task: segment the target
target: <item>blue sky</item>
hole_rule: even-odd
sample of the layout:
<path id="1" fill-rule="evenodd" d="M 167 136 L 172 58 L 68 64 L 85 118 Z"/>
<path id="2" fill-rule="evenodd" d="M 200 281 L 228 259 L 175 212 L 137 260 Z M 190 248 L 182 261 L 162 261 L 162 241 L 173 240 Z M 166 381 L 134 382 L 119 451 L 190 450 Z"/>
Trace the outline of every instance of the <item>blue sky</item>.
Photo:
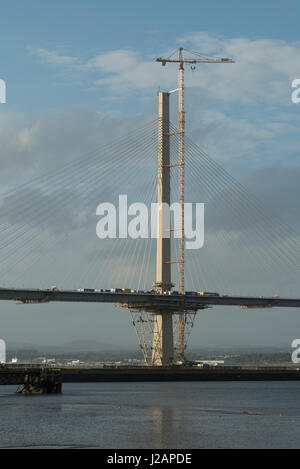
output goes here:
<path id="1" fill-rule="evenodd" d="M 171 66 L 164 69 L 154 62 L 155 57 L 166 54 L 180 46 L 212 55 L 229 55 L 237 61 L 235 66 L 200 65 L 195 73 L 186 73 L 187 130 L 197 142 L 196 135 L 201 134 L 202 145 L 214 157 L 223 160 L 229 169 L 239 175 L 245 170 L 276 163 L 282 159 L 282 145 L 291 147 L 284 161 L 288 164 L 295 161 L 294 143 L 297 130 L 294 126 L 276 133 L 279 119 L 299 119 L 299 107 L 291 103 L 291 81 L 297 77 L 300 54 L 298 34 L 299 2 L 290 0 L 286 2 L 256 1 L 246 2 L 232 1 L 188 1 L 183 8 L 180 1 L 148 2 L 114 0 L 110 2 L 70 0 L 48 2 L 11 0 L 2 4 L 0 23 L 1 36 L 0 59 L 0 75 L 7 83 L 7 98 L 6 111 L 13 110 L 32 116 L 54 110 L 63 112 L 68 109 L 85 108 L 116 117 L 133 116 L 155 111 L 156 89 L 168 89 L 176 87 L 176 69 Z M 216 131 L 223 129 L 223 134 L 216 138 L 205 131 L 205 123 L 210 126 L 209 112 L 215 112 L 218 117 Z M 215 142 L 223 138 L 228 141 L 228 135 L 236 132 L 243 140 L 234 146 L 242 149 L 238 156 L 229 141 L 218 148 Z M 201 117 L 197 111 L 195 104 L 206 112 L 204 125 L 199 127 Z M 271 150 L 271 161 L 269 156 L 271 140 L 275 141 L 281 139 Z M 234 153 L 235 166 L 227 165 Z M 257 143 L 252 137 L 256 131 L 259 136 Z"/>
<path id="2" fill-rule="evenodd" d="M 177 75 L 175 66 L 162 67 L 153 61 L 157 57 L 169 53 L 180 46 L 213 56 L 233 57 L 235 65 L 199 65 L 194 73 L 186 69 L 186 131 L 195 142 L 261 199 L 268 209 L 279 210 L 282 223 L 288 216 L 299 232 L 300 116 L 300 106 L 291 102 L 291 81 L 300 77 L 300 47 L 299 32 L 300 2 L 295 0 L 209 1 L 139 1 L 61 0 L 43 1 L 0 0 L 0 78 L 7 82 L 7 104 L 0 104 L 0 184 L 3 191 L 59 166 L 62 162 L 71 161 L 74 155 L 96 147 L 101 142 L 113 141 L 114 137 L 156 117 L 156 92 L 159 87 L 165 90 L 176 88 Z M 112 307 L 112 315 L 102 320 L 96 307 L 89 307 L 89 326 L 82 317 L 81 305 L 52 307 L 50 318 L 43 306 L 38 308 L 42 319 L 37 323 L 35 309 L 27 309 L 29 315 L 19 316 L 13 305 L 3 307 L 3 322 L 8 340 L 34 343 L 36 330 L 47 343 L 82 338 L 99 339 L 99 329 L 109 331 L 105 341 L 135 344 L 135 337 L 128 324 L 128 316 Z M 273 344 L 294 338 L 293 331 L 300 328 L 298 313 L 289 311 L 290 323 L 284 322 L 280 312 L 266 313 L 257 331 L 257 322 L 261 316 L 260 310 L 241 317 L 240 311 L 227 312 L 227 320 L 221 332 L 218 326 L 221 313 L 215 312 L 205 315 L 192 338 L 193 344 L 234 343 Z M 241 268 L 243 273 L 238 280 L 228 270 L 226 279 L 235 283 L 244 294 L 250 286 L 236 255 L 231 264 L 232 271 Z M 36 272 L 35 282 L 44 279 L 45 269 Z M 15 322 L 19 320 L 26 337 L 16 331 Z M 276 318 L 278 326 L 270 333 L 270 320 Z M 257 277 L 257 281 L 264 291 L 264 278 Z M 115 330 L 116 317 L 120 323 L 120 333 Z M 175 98 L 172 94 L 172 106 L 175 121 Z M 69 317 L 74 317 L 74 327 L 70 327 Z M 61 330 L 57 331 L 55 318 L 60 322 Z M 65 259 L 66 251 L 61 251 L 61 259 Z"/>
<path id="3" fill-rule="evenodd" d="M 184 4 L 180 1 L 127 1 L 71 0 L 44 2 L 29 0 L 22 2 L 18 0 L 12 0 L 8 2 L 1 1 L 1 13 L 0 26 L 1 30 L 0 69 L 1 76 L 8 82 L 8 106 L 20 108 L 30 112 L 52 107 L 61 107 L 86 104 L 90 106 L 97 106 L 105 93 L 105 89 L 98 89 L 97 94 L 84 91 L 92 81 L 92 77 L 82 86 L 77 86 L 72 82 L 64 80 L 61 75 L 37 62 L 34 56 L 29 55 L 28 48 L 42 48 L 84 60 L 105 52 L 120 49 L 128 49 L 136 51 L 144 57 L 154 57 L 178 45 L 178 38 L 199 31 L 206 31 L 232 38 L 242 37 L 283 39 L 287 41 L 298 41 L 300 5 L 298 1 L 274 2 L 270 0 L 241 2 L 233 0 L 225 1 L 188 1 Z"/>

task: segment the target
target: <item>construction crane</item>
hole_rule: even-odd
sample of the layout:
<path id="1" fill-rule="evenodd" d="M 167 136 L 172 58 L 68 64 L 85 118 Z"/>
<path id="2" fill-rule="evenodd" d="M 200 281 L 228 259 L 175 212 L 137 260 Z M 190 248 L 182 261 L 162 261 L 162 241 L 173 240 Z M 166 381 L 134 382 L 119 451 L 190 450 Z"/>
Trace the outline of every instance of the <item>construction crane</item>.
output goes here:
<path id="1" fill-rule="evenodd" d="M 178 164 L 179 168 L 179 200 L 181 220 L 179 243 L 178 274 L 178 290 L 180 294 L 184 295 L 184 132 L 185 128 L 184 107 L 184 64 L 190 65 L 192 70 L 194 70 L 197 63 L 235 63 L 233 59 L 227 58 L 215 57 L 210 57 L 182 48 L 178 48 L 167 58 L 158 57 L 155 61 L 161 63 L 163 67 L 168 63 L 178 63 L 178 88 L 172 91 L 178 91 L 179 99 L 178 122 L 179 148 L 179 160 Z M 184 335 L 185 323 L 184 312 L 179 313 L 178 334 L 178 360 L 184 362 Z M 183 55 L 183 51 L 195 56 L 191 58 L 185 58 Z M 173 58 L 178 52 L 178 58 Z"/>

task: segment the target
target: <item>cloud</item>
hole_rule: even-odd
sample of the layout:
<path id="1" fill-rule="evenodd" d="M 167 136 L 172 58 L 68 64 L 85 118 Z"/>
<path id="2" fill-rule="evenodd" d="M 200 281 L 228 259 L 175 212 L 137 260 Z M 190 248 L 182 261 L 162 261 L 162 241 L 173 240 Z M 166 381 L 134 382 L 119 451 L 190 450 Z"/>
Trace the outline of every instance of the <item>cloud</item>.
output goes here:
<path id="1" fill-rule="evenodd" d="M 43 64 L 48 65 L 61 67 L 62 66 L 66 66 L 71 67 L 69 66 L 79 65 L 80 63 L 79 59 L 71 56 L 61 55 L 54 51 L 50 51 L 46 49 L 37 47 L 36 48 L 28 47 L 27 49 L 29 54 L 37 57 Z"/>
<path id="2" fill-rule="evenodd" d="M 57 282 L 64 286 L 66 272 L 70 273 L 69 287 L 80 284 L 81 275 L 90 286 L 107 285 L 108 281 L 121 283 L 123 272 L 127 273 L 128 282 L 134 287 L 143 268 L 142 260 L 149 247 L 146 240 L 136 246 L 132 243 L 119 245 L 117 241 L 101 241 L 96 238 L 95 231 L 97 220 L 95 213 L 97 205 L 104 201 L 116 202 L 120 193 L 129 194 L 129 202 L 142 201 L 148 202 L 155 199 L 156 150 L 155 123 L 142 134 L 139 129 L 144 117 L 125 121 L 84 109 L 62 113 L 39 113 L 28 120 L 18 113 L 12 114 L 3 139 L 5 153 L 0 153 L 0 157 L 7 170 L 0 173 L 3 186 L 14 191 L 8 196 L 2 197 L 1 223 L 10 225 L 10 230 L 1 234 L 1 244 L 9 242 L 11 256 L 8 261 L 6 248 L 0 253 L 6 260 L 2 270 L 25 256 L 18 268 L 11 271 L 12 279 L 15 272 L 22 276 L 23 270 L 29 273 L 33 285 L 47 284 L 52 272 L 57 272 Z M 194 158 L 186 168 L 186 201 L 206 202 L 206 236 L 204 250 L 187 254 L 187 286 L 200 288 L 199 266 L 205 266 L 204 281 L 207 287 L 226 292 L 272 292 L 271 288 L 280 283 L 287 266 L 277 252 L 279 248 L 289 252 L 287 243 L 292 241 L 288 227 L 274 237 L 272 231 L 278 224 L 298 226 L 300 187 L 298 183 L 300 167 L 287 168 L 269 167 L 248 171 L 243 184 L 264 203 L 265 209 L 257 214 L 255 205 L 250 209 L 240 191 L 236 193 L 231 184 L 225 183 L 218 169 L 212 169 L 200 159 Z M 228 134 L 227 148 L 241 144 L 240 152 L 251 151 L 251 141 L 272 139 L 272 132 L 262 129 L 256 136 L 256 128 L 237 120 L 235 129 L 225 118 L 223 134 Z M 258 274 L 257 268 L 270 263 L 270 252 L 274 267 L 271 272 L 266 268 L 269 278 Z M 146 286 L 151 286 L 155 249 L 153 249 L 147 276 Z M 51 266 L 45 271 L 45 256 L 55 253 Z M 265 215 L 275 210 L 275 217 L 267 227 Z M 117 135 L 129 135 L 129 130 L 136 130 L 119 145 Z M 96 147 L 100 150 L 93 164 L 90 160 Z M 29 134 L 20 146 L 18 135 Z M 229 140 L 232 133 L 239 135 L 240 140 Z M 39 252 L 38 264 L 29 268 Z M 12 129 L 17 129 L 16 138 L 11 140 Z M 216 121 L 222 121 L 223 115 L 216 114 Z M 214 114 L 207 115 L 213 122 Z M 187 156 L 191 146 L 187 143 Z M 24 148 L 28 159 L 24 161 Z M 14 241 L 18 234 L 18 246 Z M 205 127 L 202 132 L 210 134 Z M 24 170 L 18 171 L 22 163 Z M 29 242 L 32 249 L 27 251 Z M 273 245 L 268 245 L 273 238 Z M 252 279 L 249 286 L 249 275 Z"/>
<path id="3" fill-rule="evenodd" d="M 199 65 L 199 76 L 194 75 L 192 86 L 199 86 L 196 82 L 198 78 L 203 88 L 213 93 L 212 86 L 215 87 L 216 98 L 228 101 L 235 101 L 254 104 L 258 102 L 289 104 L 290 100 L 291 81 L 299 75 L 300 47 L 300 42 L 290 43 L 284 40 L 270 39 L 227 38 L 203 32 L 183 36 L 180 41 L 188 47 L 192 47 L 198 50 L 206 50 L 215 55 L 220 55 L 233 58 L 236 62 L 234 65 L 220 66 L 207 65 L 203 71 Z"/>
<path id="4" fill-rule="evenodd" d="M 54 170 L 58 167 L 70 164 L 79 157 L 100 147 L 110 143 L 127 132 L 133 131 L 135 127 L 140 128 L 149 120 L 149 114 L 128 119 L 123 119 L 114 113 L 96 111 L 85 108 L 74 108 L 63 111 L 55 110 L 46 111 L 27 115 L 20 111 L 1 108 L 0 113 L 0 139 L 1 143 L 0 156 L 1 170 L 0 174 L 1 188 L 0 193 L 12 184 L 17 185 L 18 181 L 29 179 Z"/>
<path id="5" fill-rule="evenodd" d="M 49 274 L 43 269 L 43 260 L 47 255 L 49 238 L 54 247 L 52 251 L 59 264 L 62 258 L 69 259 L 57 269 L 66 273 L 68 262 L 73 263 L 72 274 L 78 279 L 83 268 L 88 270 L 87 252 L 91 245 L 95 254 L 101 251 L 102 245 L 96 236 L 96 208 L 99 203 L 109 201 L 117 202 L 119 193 L 129 194 L 130 202 L 141 201 L 155 193 L 154 179 L 156 174 L 156 145 L 155 134 L 156 124 L 146 125 L 147 115 L 125 120 L 86 109 L 74 109 L 64 112 L 44 112 L 26 116 L 16 111 L 0 114 L 5 125 L 1 134 L 2 146 L 0 151 L 1 181 L 0 214 L 0 259 L 5 258 L 5 264 L 1 264 L 4 273 L 19 257 L 23 259 L 15 273 L 20 273 L 21 265 L 25 270 L 39 251 L 41 263 L 32 276 L 37 284 Z M 78 253 L 79 263 L 67 253 L 73 249 Z M 120 261 L 117 257 L 118 248 L 113 248 L 116 268 Z M 27 250 L 29 242 L 35 249 Z M 73 243 L 67 240 L 71 236 Z"/>
<path id="6" fill-rule="evenodd" d="M 275 138 L 276 132 L 265 122 L 251 122 L 244 118 L 237 118 L 229 113 L 219 111 L 215 109 L 199 109 L 196 105 L 187 119 L 188 120 L 187 127 L 190 127 L 190 131 L 191 139 L 209 152 L 209 154 L 223 161 L 235 159 L 249 158 L 254 159 L 260 156 L 257 149 L 262 144 L 266 145 L 271 144 L 273 138 Z M 194 105 L 199 101 L 196 99 Z"/>
<path id="7" fill-rule="evenodd" d="M 196 71 L 191 72 L 186 65 L 186 112 L 187 130 L 195 141 L 217 159 L 228 161 L 235 159 L 241 159 L 259 164 L 272 164 L 272 160 L 280 158 L 288 147 L 296 158 L 299 145 L 295 141 L 299 132 L 299 115 L 297 106 L 291 103 L 292 80 L 299 75 L 300 51 L 300 42 L 289 42 L 284 40 L 238 37 L 230 38 L 206 32 L 195 32 L 178 38 L 178 44 L 187 48 L 214 56 L 230 57 L 235 60 L 236 64 L 199 64 Z M 155 62 L 155 56 L 144 56 L 136 50 L 120 49 L 105 52 L 85 60 L 50 52 L 55 70 L 63 70 L 65 75 L 76 72 L 82 75 L 81 85 L 85 80 L 93 85 L 87 88 L 95 90 L 101 88 L 104 92 L 103 101 L 108 106 L 121 98 L 137 97 L 141 102 L 145 102 L 156 94 L 157 89 L 169 90 L 176 88 L 177 76 L 176 65 L 170 64 L 163 68 Z M 177 95 L 172 95 L 172 121 L 176 122 Z M 40 50 L 47 56 L 44 49 L 36 49 L 35 55 L 41 60 Z M 157 55 L 167 56 L 171 54 L 169 50 Z"/>
<path id="8" fill-rule="evenodd" d="M 228 38 L 205 32 L 197 32 L 178 39 L 179 44 L 206 54 L 234 58 L 236 64 L 199 64 L 195 73 L 187 74 L 186 79 L 188 86 L 196 89 L 203 97 L 225 102 L 235 102 L 249 104 L 263 103 L 288 105 L 290 103 L 291 83 L 299 74 L 300 42 L 290 43 L 283 40 L 270 39 Z M 73 72 L 75 70 L 86 74 L 93 73 L 95 86 L 105 86 L 109 92 L 119 95 L 133 93 L 151 94 L 159 86 L 166 89 L 172 89 L 176 80 L 176 65 L 169 64 L 165 67 L 160 67 L 154 60 L 155 56 L 144 57 L 136 51 L 127 49 L 114 50 L 99 54 L 85 61 L 75 57 L 62 55 L 42 48 L 30 48 L 30 54 L 35 56 L 45 64 Z M 168 50 L 164 55 L 169 56 Z"/>
<path id="9" fill-rule="evenodd" d="M 91 111 L 87 109 L 72 109 L 65 111 L 46 111 L 30 115 L 5 109 L 0 115 L 0 135 L 1 193 L 17 188 L 14 194 L 5 199 L 6 208 L 1 219 L 10 224 L 11 255 L 0 268 L 7 284 L 15 284 L 16 275 L 26 285 L 42 286 L 54 284 L 71 287 L 136 286 L 141 271 L 149 288 L 154 276 L 155 245 L 150 252 L 147 242 L 117 245 L 113 242 L 102 242 L 95 237 L 95 207 L 103 200 L 115 200 L 119 193 L 130 193 L 132 201 L 150 199 L 150 178 L 155 175 L 155 132 L 142 134 L 138 129 L 151 117 L 149 110 L 130 120 L 127 115 Z M 266 213 L 275 211 L 274 226 L 288 224 L 298 230 L 300 187 L 298 183 L 300 170 L 299 151 L 299 108 L 290 102 L 291 82 L 298 74 L 300 44 L 270 39 L 226 38 L 203 32 L 185 36 L 177 40 L 187 48 L 209 54 L 235 58 L 235 65 L 199 65 L 194 73 L 187 68 L 186 79 L 186 109 L 187 133 L 215 159 L 222 160 L 229 170 L 234 170 L 245 186 L 264 203 Z M 214 290 L 226 293 L 261 294 L 287 293 L 297 295 L 297 283 L 283 261 L 282 250 L 289 254 L 290 242 L 300 243 L 298 234 L 293 241 L 288 228 L 272 239 L 272 224 L 266 232 L 264 216 L 248 210 L 242 197 L 229 206 L 233 192 L 229 187 L 221 187 L 215 171 L 209 172 L 200 161 L 196 161 L 197 167 L 187 168 L 186 195 L 195 201 L 212 203 L 206 207 L 207 228 L 204 248 L 198 252 L 186 252 L 186 288 Z M 41 63 L 66 77 L 81 76 L 80 84 L 85 89 L 104 89 L 107 103 L 126 97 L 145 101 L 156 94 L 158 87 L 167 90 L 176 88 L 177 74 L 175 65 L 162 67 L 151 57 L 129 49 L 108 51 L 85 60 L 42 48 L 35 48 L 28 52 Z M 137 145 L 119 148 L 109 147 L 120 136 L 135 130 Z M 112 150 L 100 154 L 99 167 L 89 166 L 89 153 L 106 146 Z M 176 121 L 177 96 L 172 94 L 172 121 Z M 26 218 L 30 231 L 14 231 L 15 226 L 20 229 L 22 217 Z M 31 200 L 37 200 L 39 205 L 47 207 L 40 218 Z M 71 181 L 64 178 L 64 165 L 77 176 Z M 48 174 L 54 172 L 57 188 L 50 179 L 50 195 Z M 81 154 L 82 166 L 75 171 L 75 162 Z M 6 276 L 6 263 L 11 263 L 12 270 Z M 98 315 L 98 306 L 92 319 L 93 326 Z M 30 213 L 20 211 L 21 207 L 32 208 Z M 255 236 L 256 230 L 262 228 L 262 236 Z M 152 255 L 143 263 L 144 253 Z M 15 236 L 20 233 L 20 237 L 16 247 Z M 236 315 L 229 323 L 235 326 Z M 174 280 L 177 274 L 175 265 L 173 269 Z M 52 232 L 43 238 L 45 230 Z M 33 178 L 38 182 L 27 185 Z"/>

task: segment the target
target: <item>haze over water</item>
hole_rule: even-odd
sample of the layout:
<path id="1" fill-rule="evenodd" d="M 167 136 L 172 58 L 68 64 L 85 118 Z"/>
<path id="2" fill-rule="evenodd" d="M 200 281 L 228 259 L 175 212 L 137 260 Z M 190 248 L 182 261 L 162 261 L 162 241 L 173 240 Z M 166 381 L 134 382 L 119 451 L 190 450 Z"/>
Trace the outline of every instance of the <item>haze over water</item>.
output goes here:
<path id="1" fill-rule="evenodd" d="M 214 382 L 191 383 L 180 382 L 176 383 L 94 383 L 64 384 L 62 395 L 27 396 L 15 394 L 17 386 L 0 386 L 0 447 L 16 448 L 21 447 L 89 447 L 114 449 L 141 448 L 299 448 L 300 420 L 300 382 Z"/>

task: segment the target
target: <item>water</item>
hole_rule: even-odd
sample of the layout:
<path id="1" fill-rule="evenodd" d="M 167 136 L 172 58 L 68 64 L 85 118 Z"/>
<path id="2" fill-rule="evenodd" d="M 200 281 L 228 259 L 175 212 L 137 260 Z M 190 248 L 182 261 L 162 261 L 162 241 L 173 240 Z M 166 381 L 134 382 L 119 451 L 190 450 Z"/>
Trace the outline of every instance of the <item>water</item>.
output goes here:
<path id="1" fill-rule="evenodd" d="M 63 395 L 26 396 L 15 393 L 17 386 L 0 386 L 0 447 L 18 448 L 23 447 L 52 448 L 78 448 L 82 447 L 123 449 L 128 448 L 268 448 L 300 448 L 300 382 L 179 382 L 177 383 L 84 383 L 63 385 Z"/>

